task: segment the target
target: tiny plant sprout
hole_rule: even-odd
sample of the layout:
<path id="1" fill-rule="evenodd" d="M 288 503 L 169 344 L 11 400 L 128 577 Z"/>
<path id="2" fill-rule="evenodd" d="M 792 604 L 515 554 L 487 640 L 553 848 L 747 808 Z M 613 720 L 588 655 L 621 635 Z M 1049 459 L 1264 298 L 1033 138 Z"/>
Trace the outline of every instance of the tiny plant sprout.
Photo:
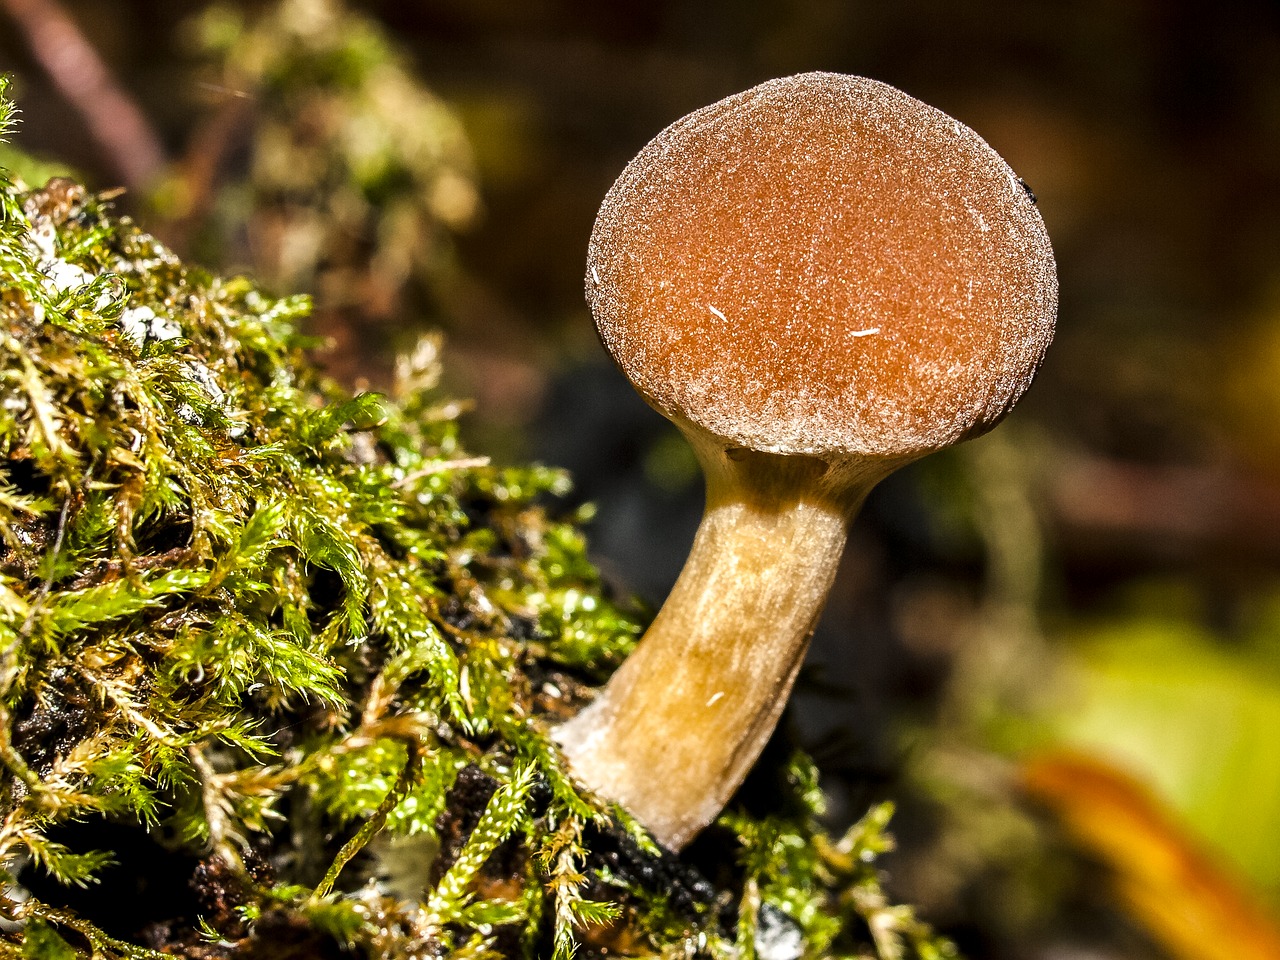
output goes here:
<path id="1" fill-rule="evenodd" d="M 706 511 L 679 581 L 642 640 L 594 702 L 554 732 L 578 780 L 622 805 L 669 848 L 678 849 L 715 817 L 755 761 L 782 710 L 835 574 L 852 517 L 874 483 L 908 462 L 992 428 L 1027 389 L 1052 338 L 1058 287 L 1050 243 L 1032 196 L 1006 163 L 975 132 L 936 109 L 878 81 L 826 73 L 812 73 L 771 81 L 692 113 L 663 131 L 628 165 L 603 202 L 589 245 L 586 293 L 604 345 L 641 395 L 688 437 L 706 476 Z"/>

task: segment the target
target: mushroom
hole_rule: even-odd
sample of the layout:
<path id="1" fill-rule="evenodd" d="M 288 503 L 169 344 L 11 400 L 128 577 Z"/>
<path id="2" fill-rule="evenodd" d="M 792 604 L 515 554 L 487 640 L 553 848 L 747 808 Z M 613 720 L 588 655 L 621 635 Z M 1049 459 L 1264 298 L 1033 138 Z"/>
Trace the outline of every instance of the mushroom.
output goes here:
<path id="1" fill-rule="evenodd" d="M 976 133 L 938 110 L 878 81 L 829 73 L 811 73 L 767 82 L 694 112 L 662 131 L 631 161 L 605 198 L 590 240 L 585 290 L 602 342 L 641 395 L 686 435 L 706 475 L 706 511 L 679 580 L 640 643 L 593 703 L 552 732 L 578 780 L 620 804 L 666 846 L 677 851 L 714 818 L 747 773 L 777 723 L 835 575 L 850 520 L 875 483 L 909 461 L 993 428 L 1028 387 L 1052 338 L 1058 286 L 1050 243 L 1030 191 Z"/>

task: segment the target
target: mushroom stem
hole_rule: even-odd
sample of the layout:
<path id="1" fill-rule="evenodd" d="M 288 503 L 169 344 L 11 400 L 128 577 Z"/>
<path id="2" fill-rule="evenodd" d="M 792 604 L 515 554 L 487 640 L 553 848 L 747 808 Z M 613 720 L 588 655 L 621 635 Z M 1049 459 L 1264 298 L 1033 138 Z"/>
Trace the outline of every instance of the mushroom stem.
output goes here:
<path id="1" fill-rule="evenodd" d="M 783 708 L 831 586 L 847 536 L 848 521 L 874 483 L 889 470 L 831 466 L 813 458 L 757 453 L 712 443 L 688 430 L 707 477 L 707 507 L 683 571 L 664 605 L 639 645 L 595 701 L 554 733 L 579 778 L 621 804 L 669 848 L 677 851 L 717 815 L 761 752 Z"/>

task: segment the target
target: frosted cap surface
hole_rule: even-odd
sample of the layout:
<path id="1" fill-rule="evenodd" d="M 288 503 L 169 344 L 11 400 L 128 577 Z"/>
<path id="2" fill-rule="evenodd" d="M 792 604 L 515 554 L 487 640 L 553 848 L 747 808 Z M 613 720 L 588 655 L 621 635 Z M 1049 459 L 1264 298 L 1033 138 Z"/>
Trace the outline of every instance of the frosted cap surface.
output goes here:
<path id="1" fill-rule="evenodd" d="M 811 73 L 768 82 L 696 111 L 662 131 L 631 161 L 603 201 L 589 245 L 586 294 L 604 344 L 642 395 L 668 418 L 689 421 L 727 442 L 762 451 L 832 455 L 911 456 L 978 434 L 994 425 L 1026 390 L 1052 337 L 1058 295 L 1055 264 L 1044 224 L 1026 187 L 979 135 L 940 111 L 880 82 L 839 74 Z"/>

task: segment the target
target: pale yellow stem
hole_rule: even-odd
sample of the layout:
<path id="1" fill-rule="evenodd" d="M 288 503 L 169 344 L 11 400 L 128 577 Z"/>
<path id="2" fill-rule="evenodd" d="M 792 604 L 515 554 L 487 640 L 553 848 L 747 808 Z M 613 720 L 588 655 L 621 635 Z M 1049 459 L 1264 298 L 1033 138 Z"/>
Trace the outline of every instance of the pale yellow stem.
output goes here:
<path id="1" fill-rule="evenodd" d="M 594 703 L 554 732 L 577 778 L 622 805 L 670 849 L 679 849 L 717 815 L 757 758 L 781 713 L 832 583 L 846 539 L 848 519 L 881 471 L 865 481 L 840 483 L 832 493 L 832 469 L 816 460 L 700 449 L 708 483 L 708 506 L 685 566 L 669 597 L 641 642 Z"/>

